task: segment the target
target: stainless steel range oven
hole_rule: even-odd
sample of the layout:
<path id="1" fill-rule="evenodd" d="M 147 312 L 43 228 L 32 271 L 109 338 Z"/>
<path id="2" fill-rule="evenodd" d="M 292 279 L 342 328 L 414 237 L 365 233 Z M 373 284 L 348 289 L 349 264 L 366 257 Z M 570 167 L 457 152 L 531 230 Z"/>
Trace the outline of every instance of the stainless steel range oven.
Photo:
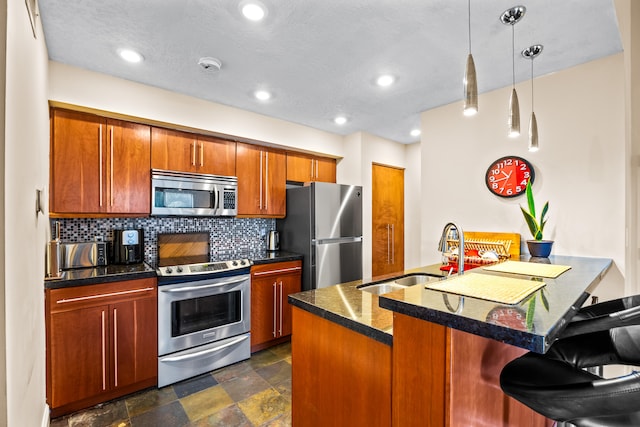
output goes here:
<path id="1" fill-rule="evenodd" d="M 158 385 L 160 387 L 246 359 L 250 358 L 250 262 L 246 259 L 228 261 L 164 266 L 157 268 L 158 280 Z"/>

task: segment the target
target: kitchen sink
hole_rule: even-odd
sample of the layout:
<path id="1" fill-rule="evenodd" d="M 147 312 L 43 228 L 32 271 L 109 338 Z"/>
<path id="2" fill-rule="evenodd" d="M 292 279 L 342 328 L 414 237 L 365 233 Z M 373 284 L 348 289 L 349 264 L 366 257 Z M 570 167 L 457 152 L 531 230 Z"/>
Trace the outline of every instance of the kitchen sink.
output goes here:
<path id="1" fill-rule="evenodd" d="M 359 290 L 378 295 L 384 294 L 416 285 L 432 281 L 437 281 L 443 278 L 440 276 L 423 273 L 416 273 L 395 279 L 391 281 L 380 283 L 362 285 L 358 287 Z"/>
<path id="2" fill-rule="evenodd" d="M 434 281 L 438 281 L 442 279 L 442 276 L 432 275 L 424 273 L 417 273 L 396 279 L 394 281 L 397 285 L 404 286 L 411 286 L 415 285 L 429 282 Z"/>
<path id="3" fill-rule="evenodd" d="M 394 282 L 383 282 L 385 283 L 380 283 L 362 286 L 358 287 L 359 290 L 370 293 L 374 294 L 379 295 L 385 294 L 390 292 L 406 288 L 408 286 L 398 284 Z"/>

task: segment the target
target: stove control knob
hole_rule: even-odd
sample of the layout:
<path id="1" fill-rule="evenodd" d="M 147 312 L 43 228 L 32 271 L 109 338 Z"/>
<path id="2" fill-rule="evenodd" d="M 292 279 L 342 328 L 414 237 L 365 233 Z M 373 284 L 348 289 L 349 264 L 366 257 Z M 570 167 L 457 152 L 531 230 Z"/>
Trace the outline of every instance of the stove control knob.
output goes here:
<path id="1" fill-rule="evenodd" d="M 245 260 L 241 260 L 240 263 L 241 265 L 245 265 L 246 261 L 245 263 Z"/>
<path id="2" fill-rule="evenodd" d="M 171 274 L 173 272 L 171 268 L 169 267 L 168 268 L 167 267 L 165 271 L 167 274 Z"/>
<path id="3" fill-rule="evenodd" d="M 176 271 L 178 272 L 176 273 L 181 273 L 183 272 L 183 268 L 181 267 L 177 267 Z"/>
<path id="4" fill-rule="evenodd" d="M 234 260 L 232 263 L 233 266 L 237 266 L 238 264 L 238 262 Z"/>

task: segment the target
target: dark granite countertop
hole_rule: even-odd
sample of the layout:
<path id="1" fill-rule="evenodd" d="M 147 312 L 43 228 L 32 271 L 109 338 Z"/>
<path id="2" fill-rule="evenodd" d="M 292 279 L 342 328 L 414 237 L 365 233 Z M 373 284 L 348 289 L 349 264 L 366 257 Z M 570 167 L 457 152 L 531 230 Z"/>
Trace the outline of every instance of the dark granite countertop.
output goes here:
<path id="1" fill-rule="evenodd" d="M 120 265 L 113 264 L 103 267 L 75 269 L 63 271 L 62 277 L 58 279 L 45 279 L 45 289 L 53 289 L 76 286 L 80 286 L 119 281 L 141 279 L 145 278 L 156 277 L 156 272 L 155 268 L 145 263 L 140 264 Z M 294 253 L 282 251 L 275 252 L 259 251 L 246 254 L 240 258 L 248 258 L 255 264 L 262 264 L 301 260 L 303 255 Z"/>
<path id="2" fill-rule="evenodd" d="M 156 277 L 156 270 L 145 263 L 121 265 L 110 265 L 102 267 L 76 269 L 63 271 L 61 279 L 45 279 L 45 289 L 56 289 L 75 286 L 81 286 L 119 281 L 132 280 Z"/>
<path id="3" fill-rule="evenodd" d="M 261 251 L 263 252 L 252 253 L 247 257 L 253 261 L 254 265 L 281 262 L 293 261 L 302 260 L 303 258 L 302 254 L 293 253 L 284 251 L 277 251 L 273 252 L 265 251 Z"/>
<path id="4" fill-rule="evenodd" d="M 613 263 L 611 259 L 562 256 L 551 256 L 548 260 L 553 264 L 572 266 L 571 269 L 554 279 L 542 278 L 546 285 L 534 293 L 536 303 L 530 311 L 531 297 L 526 298 L 518 304 L 507 305 L 470 297 L 463 297 L 434 290 L 426 289 L 423 284 L 386 294 L 379 299 L 381 307 L 400 313 L 509 344 L 539 353 L 546 352 L 568 321 L 584 303 Z M 478 268 L 465 272 L 465 276 L 478 274 L 536 280 L 531 276 L 491 272 Z M 529 261 L 529 256 L 521 257 L 520 261 Z M 542 301 L 543 293 L 548 305 L 548 309 Z"/>
<path id="5" fill-rule="evenodd" d="M 537 303 L 528 323 L 526 318 L 529 298 L 516 305 L 506 305 L 465 296 L 460 313 L 455 313 L 460 300 L 458 296 L 438 291 L 426 289 L 423 283 L 380 296 L 361 291 L 356 287 L 368 283 L 376 283 L 416 273 L 426 273 L 432 275 L 447 276 L 439 270 L 440 264 L 433 265 L 373 279 L 352 282 L 290 295 L 289 302 L 295 306 L 332 321 L 388 345 L 392 345 L 393 323 L 393 311 L 507 343 L 516 346 L 538 352 L 545 352 L 568 320 L 587 299 L 611 265 L 612 259 L 559 256 L 553 256 L 548 259 L 553 264 L 568 265 L 572 268 L 555 279 L 543 278 L 547 286 L 536 292 Z M 464 274 L 489 274 L 522 278 L 532 277 L 485 271 L 481 269 L 473 269 Z M 543 291 L 548 304 L 548 311 L 539 297 Z M 524 256 L 520 261 L 528 261 L 530 256 Z"/>
<path id="6" fill-rule="evenodd" d="M 351 282 L 289 295 L 288 300 L 290 304 L 332 321 L 385 344 L 391 345 L 393 339 L 392 335 L 393 317 L 392 312 L 379 306 L 379 296 L 368 292 L 364 292 L 358 289 L 360 285 L 384 282 L 390 279 L 405 276 L 414 273 L 425 273 L 437 276 L 446 276 L 446 273 L 439 270 L 440 264 L 404 271 L 402 274 L 395 274 Z"/>

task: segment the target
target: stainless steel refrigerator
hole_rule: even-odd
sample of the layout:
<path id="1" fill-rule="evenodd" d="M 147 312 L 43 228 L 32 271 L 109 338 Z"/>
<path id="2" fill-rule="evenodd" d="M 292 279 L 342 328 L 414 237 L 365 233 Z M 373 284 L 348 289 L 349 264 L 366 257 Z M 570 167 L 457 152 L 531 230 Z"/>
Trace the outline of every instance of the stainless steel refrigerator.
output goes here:
<path id="1" fill-rule="evenodd" d="M 277 229 L 280 235 L 280 250 L 303 254 L 302 290 L 306 290 L 325 287 L 341 283 L 362 279 L 362 187 L 329 183 L 315 182 L 307 186 L 287 188 L 286 207 L 286 218 L 277 220 Z"/>

